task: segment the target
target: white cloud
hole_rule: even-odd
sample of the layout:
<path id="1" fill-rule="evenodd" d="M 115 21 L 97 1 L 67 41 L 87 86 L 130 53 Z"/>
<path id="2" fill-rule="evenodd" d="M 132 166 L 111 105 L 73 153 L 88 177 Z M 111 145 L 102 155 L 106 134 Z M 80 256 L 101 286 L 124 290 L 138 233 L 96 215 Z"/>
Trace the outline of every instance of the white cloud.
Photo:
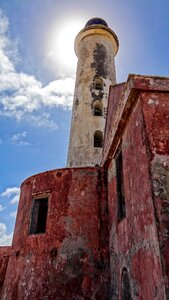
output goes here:
<path id="1" fill-rule="evenodd" d="M 8 246 L 8 245 L 10 246 L 12 242 L 13 233 L 10 233 L 9 236 L 6 232 L 6 228 L 7 229 L 5 224 L 4 223 L 0 223 L 0 245 L 3 246 Z"/>
<path id="2" fill-rule="evenodd" d="M 16 187 L 10 187 L 6 189 L 1 195 L 3 197 L 9 197 L 14 194 L 19 194 L 20 190 L 20 188 Z"/>
<path id="3" fill-rule="evenodd" d="M 15 219 L 17 214 L 17 211 L 12 211 L 14 212 L 11 212 L 9 216 Z"/>
<path id="4" fill-rule="evenodd" d="M 48 108 L 55 107 L 70 108 L 72 104 L 74 85 L 74 78 L 63 78 L 54 81 L 45 86 L 33 76 L 24 73 L 20 73 L 16 71 L 14 63 L 15 59 L 15 52 L 12 56 L 12 43 L 7 36 L 8 30 L 8 21 L 0 9 L 0 80 L 0 109 L 1 107 L 0 115 L 16 118 L 18 120 L 26 120 L 37 126 L 44 126 L 53 129 L 58 129 L 57 124 L 52 120 L 51 120 L 49 114 L 45 119 L 40 110 L 48 106 Z"/>
<path id="5" fill-rule="evenodd" d="M 9 23 L 8 25 L 8 20 L 7 19 L 3 14 L 1 10 L 0 11 L 0 34 L 2 34 L 7 31 L 8 27 Z"/>
<path id="6" fill-rule="evenodd" d="M 4 210 L 6 208 L 4 207 L 3 207 L 0 203 L 0 212 Z"/>
<path id="7" fill-rule="evenodd" d="M 15 195 L 11 200 L 10 203 L 13 204 L 18 203 L 19 202 L 19 198 L 20 194 Z"/>
<path id="8" fill-rule="evenodd" d="M 52 120 L 50 120 L 50 115 L 46 113 L 43 113 L 39 116 L 35 116 L 31 115 L 29 119 L 29 121 L 30 121 L 37 127 L 46 127 L 50 129 L 54 130 L 58 129 L 58 125 Z"/>
<path id="9" fill-rule="evenodd" d="M 1 196 L 5 198 L 9 198 L 10 199 L 10 203 L 13 204 L 18 203 L 19 201 L 20 192 L 20 188 L 16 187 L 8 187 L 2 194 L 1 192 Z"/>
<path id="10" fill-rule="evenodd" d="M 12 136 L 11 141 L 16 142 L 20 141 L 21 138 L 25 138 L 27 135 L 26 131 L 24 131 L 24 132 L 16 134 Z"/>
<path id="11" fill-rule="evenodd" d="M 11 142 L 14 144 L 22 146 L 29 146 L 30 144 L 30 143 L 22 139 L 24 139 L 28 136 L 27 135 L 26 131 L 23 131 L 23 132 L 15 134 L 11 137 Z"/>

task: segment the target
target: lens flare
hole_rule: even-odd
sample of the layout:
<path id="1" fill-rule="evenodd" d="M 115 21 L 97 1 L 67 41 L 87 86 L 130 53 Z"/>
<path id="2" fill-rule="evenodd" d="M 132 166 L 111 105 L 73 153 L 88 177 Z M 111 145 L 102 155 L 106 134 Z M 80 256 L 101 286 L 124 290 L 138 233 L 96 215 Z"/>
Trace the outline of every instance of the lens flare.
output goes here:
<path id="1" fill-rule="evenodd" d="M 66 71 L 75 71 L 77 60 L 77 58 L 74 51 L 74 44 L 75 38 L 79 31 L 84 27 L 84 23 L 74 20 L 70 21 L 65 24 L 61 25 L 52 35 L 51 42 L 51 48 L 48 54 L 48 58 L 49 57 L 59 65 L 59 67 Z"/>

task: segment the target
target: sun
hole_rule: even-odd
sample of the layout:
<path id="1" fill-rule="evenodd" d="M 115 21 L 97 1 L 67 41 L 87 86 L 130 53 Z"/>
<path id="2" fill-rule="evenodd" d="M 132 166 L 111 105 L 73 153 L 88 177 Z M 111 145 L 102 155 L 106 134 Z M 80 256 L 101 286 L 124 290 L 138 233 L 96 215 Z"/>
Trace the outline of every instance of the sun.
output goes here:
<path id="1" fill-rule="evenodd" d="M 57 30 L 52 34 L 51 41 L 51 49 L 49 53 L 49 57 L 50 57 L 66 71 L 68 71 L 75 70 L 77 62 L 77 58 L 74 51 L 74 44 L 75 38 L 79 31 L 84 27 L 84 23 L 82 23 L 82 21 L 73 20 L 71 20 L 66 22 L 66 24 L 61 24 Z"/>

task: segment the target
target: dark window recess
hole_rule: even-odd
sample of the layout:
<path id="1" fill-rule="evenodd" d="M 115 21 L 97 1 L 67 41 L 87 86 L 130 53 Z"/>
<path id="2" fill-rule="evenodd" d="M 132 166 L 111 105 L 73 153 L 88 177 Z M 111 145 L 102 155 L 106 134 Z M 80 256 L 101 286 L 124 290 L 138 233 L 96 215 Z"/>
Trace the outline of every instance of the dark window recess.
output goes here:
<path id="1" fill-rule="evenodd" d="M 101 108 L 97 107 L 95 107 L 94 110 L 94 116 L 103 116 L 103 114 Z"/>
<path id="2" fill-rule="evenodd" d="M 129 280 L 129 276 L 126 268 L 123 268 L 122 275 L 122 300 L 131 300 L 130 284 Z"/>
<path id="3" fill-rule="evenodd" d="M 100 149 L 103 145 L 103 136 L 102 132 L 98 130 L 98 131 L 95 132 L 94 137 L 94 147 L 100 147 Z"/>
<path id="4" fill-rule="evenodd" d="M 47 214 L 48 208 L 48 198 L 42 198 L 40 199 L 35 199 L 33 200 L 33 204 L 31 218 L 30 230 L 30 234 L 43 233 L 45 233 L 46 229 Z"/>
<path id="5" fill-rule="evenodd" d="M 103 80 L 100 78 L 95 78 L 94 85 L 95 90 L 102 90 L 103 88 Z"/>
<path id="6" fill-rule="evenodd" d="M 124 188 L 124 184 L 123 169 L 123 165 L 122 150 L 120 150 L 117 155 L 116 160 L 116 172 L 117 190 L 117 195 L 118 213 L 118 219 L 119 221 L 126 217 L 125 199 Z"/>
<path id="7" fill-rule="evenodd" d="M 98 100 L 96 100 L 93 104 L 93 115 L 96 116 L 103 116 L 103 106 L 102 101 Z"/>

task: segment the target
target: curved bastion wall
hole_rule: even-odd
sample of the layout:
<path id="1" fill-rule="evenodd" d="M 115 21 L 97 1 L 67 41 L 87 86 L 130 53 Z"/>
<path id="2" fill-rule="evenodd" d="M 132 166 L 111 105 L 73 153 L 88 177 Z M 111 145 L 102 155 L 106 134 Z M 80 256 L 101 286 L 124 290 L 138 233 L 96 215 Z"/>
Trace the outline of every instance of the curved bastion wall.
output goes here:
<path id="1" fill-rule="evenodd" d="M 1 299 L 44 299 L 62 299 L 75 299 L 72 297 L 102 297 L 108 292 L 108 244 L 102 241 L 100 235 L 104 223 L 102 210 L 103 198 L 102 176 L 101 171 L 96 168 L 77 168 L 75 169 L 63 169 L 50 171 L 33 176 L 24 181 L 21 187 L 21 193 L 12 246 L 13 251 L 9 259 L 6 274 L 1 292 Z M 48 201 L 46 225 L 44 233 L 31 232 L 32 222 L 36 222 L 37 206 L 34 210 L 34 204 L 44 199 Z"/>

